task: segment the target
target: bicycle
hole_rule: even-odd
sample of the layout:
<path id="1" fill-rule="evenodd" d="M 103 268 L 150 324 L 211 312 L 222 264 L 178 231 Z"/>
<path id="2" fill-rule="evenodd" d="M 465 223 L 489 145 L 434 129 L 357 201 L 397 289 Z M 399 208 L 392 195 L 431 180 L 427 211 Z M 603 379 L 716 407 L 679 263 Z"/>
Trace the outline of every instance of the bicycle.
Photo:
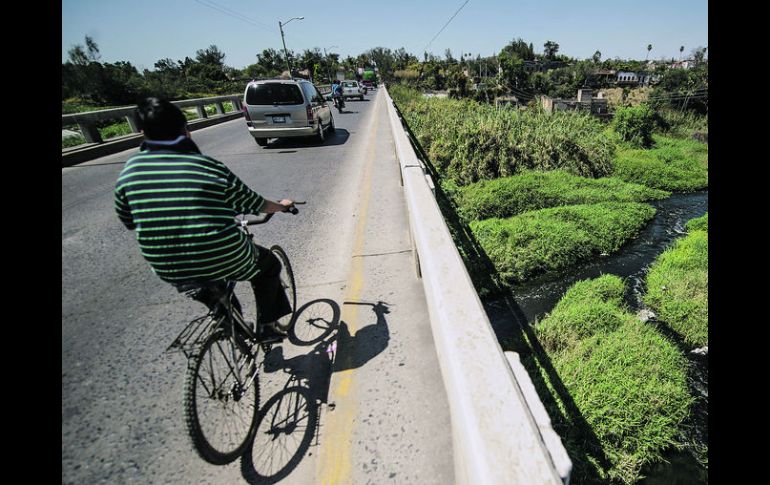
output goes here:
<path id="1" fill-rule="evenodd" d="M 254 323 L 244 320 L 240 303 L 234 292 L 236 281 L 202 285 L 180 285 L 179 291 L 194 299 L 201 301 L 201 292 L 205 292 L 207 300 L 213 302 L 207 314 L 191 321 L 168 347 L 167 351 L 182 351 L 188 360 L 188 368 L 185 382 L 184 407 L 186 426 L 194 448 L 202 459 L 214 465 L 222 465 L 230 463 L 242 455 L 253 438 L 259 407 L 259 367 L 263 359 L 277 340 L 261 340 L 258 335 L 259 308 Z M 277 245 L 270 248 L 282 264 L 281 283 L 288 296 L 292 311 L 278 325 L 282 330 L 287 330 L 296 311 L 296 289 L 293 272 L 285 251 Z M 247 216 L 236 218 L 242 230 L 252 239 L 247 226 L 266 223 L 273 217 L 272 213 L 257 217 Z M 299 211 L 293 207 L 287 211 L 296 215 Z"/>

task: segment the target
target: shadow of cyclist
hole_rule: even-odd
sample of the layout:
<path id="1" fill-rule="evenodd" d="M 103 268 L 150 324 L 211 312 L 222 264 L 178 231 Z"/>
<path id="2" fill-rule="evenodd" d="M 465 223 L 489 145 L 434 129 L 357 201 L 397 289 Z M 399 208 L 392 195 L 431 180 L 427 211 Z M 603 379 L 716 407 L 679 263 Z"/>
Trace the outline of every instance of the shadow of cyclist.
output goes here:
<path id="1" fill-rule="evenodd" d="M 286 478 L 300 463 L 317 437 L 321 405 L 327 402 L 334 355 L 331 345 L 336 337 L 336 330 L 339 326 L 340 309 L 336 302 L 326 299 L 318 299 L 305 304 L 297 311 L 290 333 L 290 341 L 300 347 L 313 347 L 302 354 L 287 359 L 284 353 L 284 346 L 276 346 L 264 357 L 263 374 L 273 374 L 279 379 L 285 375 L 286 380 L 281 390 L 267 400 L 260 408 L 253 442 L 241 459 L 241 473 L 249 484 L 273 484 Z"/>
<path id="2" fill-rule="evenodd" d="M 345 304 L 371 306 L 376 318 L 375 322 L 360 329 L 354 335 L 350 334 L 348 325 L 340 320 L 340 309 L 336 302 L 328 299 L 318 299 L 305 304 L 298 310 L 289 333 L 289 341 L 297 347 L 312 347 L 308 352 L 286 359 L 284 346 L 276 346 L 264 359 L 263 374 L 283 373 L 288 377 L 282 389 L 263 404 L 257 418 L 257 424 L 253 442 L 241 459 L 241 474 L 250 484 L 272 484 L 284 479 L 297 467 L 311 446 L 317 446 L 317 434 L 322 404 L 328 403 L 331 373 L 360 367 L 387 348 L 389 333 L 385 316 L 389 311 L 387 303 L 345 302 Z"/>
<path id="3" fill-rule="evenodd" d="M 374 323 L 363 327 L 357 330 L 355 335 L 351 335 L 348 325 L 344 321 L 340 322 L 336 340 L 336 355 L 334 365 L 334 372 L 338 372 L 361 367 L 386 349 L 390 338 L 387 322 L 385 315 L 390 313 L 387 302 L 378 301 L 377 303 L 357 302 L 345 302 L 344 305 L 356 305 L 371 306 L 376 318 Z"/>

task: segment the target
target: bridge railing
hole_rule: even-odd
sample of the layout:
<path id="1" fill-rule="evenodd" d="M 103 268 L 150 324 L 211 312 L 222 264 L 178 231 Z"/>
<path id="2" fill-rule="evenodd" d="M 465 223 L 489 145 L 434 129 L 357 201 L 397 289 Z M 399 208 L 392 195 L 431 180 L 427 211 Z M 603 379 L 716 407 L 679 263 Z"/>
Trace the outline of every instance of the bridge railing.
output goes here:
<path id="1" fill-rule="evenodd" d="M 125 107 L 62 115 L 62 127 L 77 124 L 87 143 L 103 143 L 102 138 L 97 128 L 97 122 L 114 120 L 126 118 L 133 133 L 140 133 L 138 122 L 136 106 Z M 241 101 L 242 95 L 227 95 L 222 96 L 192 99 L 171 102 L 180 108 L 195 107 L 199 118 L 204 119 L 209 118 L 204 106 L 214 105 L 218 115 L 223 115 L 227 113 L 223 103 L 227 101 L 231 102 L 234 109 L 230 113 L 242 111 Z"/>
<path id="2" fill-rule="evenodd" d="M 547 413 L 528 375 L 515 352 L 503 352 L 435 199 L 432 180 L 412 147 L 392 100 L 385 89 L 385 93 L 397 157 L 401 170 L 416 260 L 423 282 L 437 353 L 450 408 L 456 483 L 464 484 L 568 484 L 572 465 L 559 437 L 553 430 Z"/>

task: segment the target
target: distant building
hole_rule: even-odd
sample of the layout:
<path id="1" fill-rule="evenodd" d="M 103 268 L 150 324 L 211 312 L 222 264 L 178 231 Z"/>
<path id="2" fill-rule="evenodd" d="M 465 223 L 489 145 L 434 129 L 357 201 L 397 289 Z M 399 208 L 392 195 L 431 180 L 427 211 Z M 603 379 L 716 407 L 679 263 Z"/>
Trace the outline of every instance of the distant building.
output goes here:
<path id="1" fill-rule="evenodd" d="M 616 81 L 618 85 L 639 85 L 639 77 L 636 72 L 623 71 L 619 71 L 616 76 Z"/>
<path id="2" fill-rule="evenodd" d="M 564 99 L 552 98 L 545 96 L 540 97 L 541 104 L 544 110 L 549 113 L 556 111 L 565 111 L 569 110 L 584 111 L 604 119 L 612 116 L 609 112 L 608 101 L 600 91 L 596 97 L 593 96 L 593 90 L 589 89 L 578 89 L 577 99 Z"/>
<path id="3" fill-rule="evenodd" d="M 616 85 L 621 86 L 629 86 L 633 87 L 640 86 L 649 86 L 658 82 L 660 78 L 660 76 L 656 74 L 652 74 L 648 72 L 639 72 L 619 71 L 616 75 Z"/>
<path id="4" fill-rule="evenodd" d="M 503 95 L 495 97 L 495 105 L 498 109 L 502 107 L 511 105 L 514 106 L 519 106 L 520 104 L 519 100 L 516 96 L 512 95 Z"/>
<path id="5" fill-rule="evenodd" d="M 687 59 L 685 60 L 675 61 L 669 64 L 668 65 L 669 68 L 674 68 L 691 69 L 695 67 L 695 63 L 694 59 Z"/>

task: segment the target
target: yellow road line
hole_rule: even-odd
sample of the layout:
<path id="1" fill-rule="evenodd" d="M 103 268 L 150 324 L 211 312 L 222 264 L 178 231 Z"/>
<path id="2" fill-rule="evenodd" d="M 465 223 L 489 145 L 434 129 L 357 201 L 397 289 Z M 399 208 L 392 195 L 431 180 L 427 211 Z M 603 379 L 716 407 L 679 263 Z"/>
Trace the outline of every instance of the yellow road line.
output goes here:
<path id="1" fill-rule="evenodd" d="M 334 365 L 349 369 L 334 374 L 330 398 L 336 404 L 334 411 L 326 414 L 319 461 L 318 477 L 323 485 L 352 484 L 351 450 L 352 444 L 353 420 L 357 413 L 357 402 L 355 398 L 355 384 L 351 367 L 354 349 L 345 349 L 344 354 L 350 362 L 339 362 Z M 369 135 L 363 181 L 361 188 L 361 204 L 355 234 L 352 254 L 362 254 L 365 238 L 365 230 L 371 192 L 372 174 L 375 156 L 376 137 L 379 121 L 380 98 L 379 96 L 373 114 L 374 119 Z M 362 293 L 364 280 L 363 276 L 364 258 L 353 258 L 351 265 L 344 301 L 360 301 Z M 357 332 L 359 321 L 358 305 L 342 305 L 341 320 L 347 324 L 351 336 Z"/>

